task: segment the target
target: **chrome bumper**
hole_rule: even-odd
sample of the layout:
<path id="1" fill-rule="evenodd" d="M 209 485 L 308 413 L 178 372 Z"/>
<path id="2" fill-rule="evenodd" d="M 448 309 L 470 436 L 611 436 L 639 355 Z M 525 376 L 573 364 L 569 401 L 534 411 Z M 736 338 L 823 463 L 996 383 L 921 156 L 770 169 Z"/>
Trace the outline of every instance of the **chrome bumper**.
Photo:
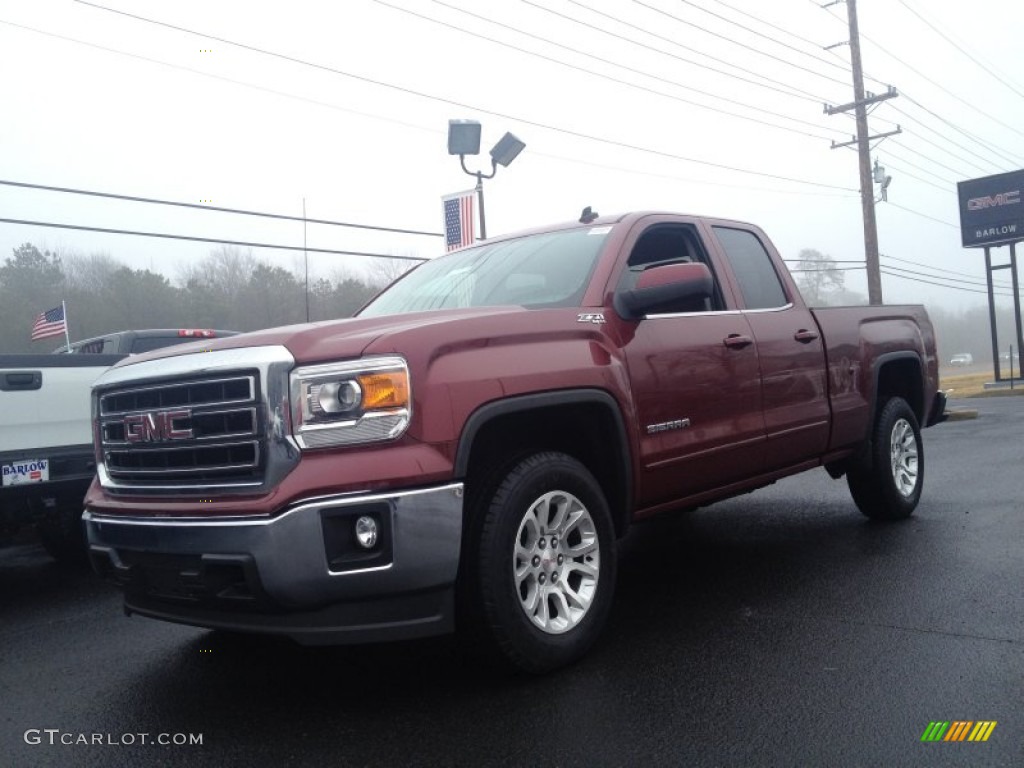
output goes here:
<path id="1" fill-rule="evenodd" d="M 453 628 L 452 603 L 461 543 L 463 485 L 458 483 L 434 488 L 390 493 L 323 497 L 298 504 L 275 518 L 188 519 L 117 517 L 86 510 L 84 514 L 91 557 L 95 569 L 125 588 L 125 611 L 196 626 L 284 634 L 306 643 L 328 643 L 400 638 L 443 633 Z M 363 515 L 376 516 L 381 526 L 381 539 L 372 552 L 359 549 L 351 532 L 356 519 Z"/>

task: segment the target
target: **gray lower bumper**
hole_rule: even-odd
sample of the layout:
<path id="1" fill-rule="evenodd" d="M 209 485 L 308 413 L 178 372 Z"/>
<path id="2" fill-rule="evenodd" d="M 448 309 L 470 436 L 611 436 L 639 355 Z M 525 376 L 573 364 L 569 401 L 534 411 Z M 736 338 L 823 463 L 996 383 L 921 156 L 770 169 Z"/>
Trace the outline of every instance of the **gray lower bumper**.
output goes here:
<path id="1" fill-rule="evenodd" d="M 458 566 L 462 526 L 462 484 L 386 494 L 323 497 L 305 502 L 274 518 L 188 519 L 106 517 L 88 510 L 84 513 L 93 567 L 124 587 L 126 611 L 197 626 L 286 634 L 308 644 L 386 639 L 444 633 L 452 629 L 452 594 Z M 381 540 L 371 553 L 358 548 L 351 532 L 355 520 L 364 514 L 377 518 L 382 528 Z"/>

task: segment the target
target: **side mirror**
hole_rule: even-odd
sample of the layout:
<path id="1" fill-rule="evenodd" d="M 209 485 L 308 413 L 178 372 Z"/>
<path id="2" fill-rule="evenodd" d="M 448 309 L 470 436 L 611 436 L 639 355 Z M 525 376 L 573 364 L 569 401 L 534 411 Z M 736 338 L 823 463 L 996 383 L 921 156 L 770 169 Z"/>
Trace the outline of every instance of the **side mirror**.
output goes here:
<path id="1" fill-rule="evenodd" d="M 635 286 L 631 289 L 617 293 L 614 298 L 614 306 L 619 315 L 626 319 L 637 319 L 660 307 L 687 300 L 696 300 L 707 299 L 713 295 L 713 278 L 707 266 L 702 263 L 683 263 L 652 267 L 640 273 Z"/>

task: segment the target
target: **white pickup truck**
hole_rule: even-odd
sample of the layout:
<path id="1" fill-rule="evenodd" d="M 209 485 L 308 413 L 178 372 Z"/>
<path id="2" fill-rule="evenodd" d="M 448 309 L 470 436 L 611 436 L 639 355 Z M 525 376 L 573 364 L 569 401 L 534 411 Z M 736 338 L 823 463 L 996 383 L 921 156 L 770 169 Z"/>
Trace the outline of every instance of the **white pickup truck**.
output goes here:
<path id="1" fill-rule="evenodd" d="M 82 499 L 95 472 L 95 460 L 92 442 L 90 392 L 92 383 L 123 355 L 94 354 L 90 355 L 14 354 L 0 356 L 0 524 L 0 541 L 9 538 L 26 525 L 35 524 L 45 548 L 60 562 L 83 558 L 84 534 L 80 521 Z"/>
<path id="2" fill-rule="evenodd" d="M 86 562 L 85 536 L 82 521 L 82 500 L 96 470 L 92 431 L 91 386 L 102 373 L 123 357 L 173 345 L 236 335 L 238 332 L 204 329 L 153 329 L 116 332 L 73 343 L 56 351 L 66 354 L 0 354 L 0 545 L 27 526 L 34 525 L 45 548 L 59 562 Z"/>

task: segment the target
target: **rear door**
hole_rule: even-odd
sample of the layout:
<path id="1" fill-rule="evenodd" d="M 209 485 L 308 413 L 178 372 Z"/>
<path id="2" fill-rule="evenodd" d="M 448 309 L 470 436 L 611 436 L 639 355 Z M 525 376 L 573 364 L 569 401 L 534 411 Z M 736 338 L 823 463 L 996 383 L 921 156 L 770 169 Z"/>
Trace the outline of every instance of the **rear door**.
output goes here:
<path id="1" fill-rule="evenodd" d="M 712 223 L 710 228 L 735 281 L 744 316 L 752 330 L 758 350 L 767 443 L 765 465 L 766 470 L 779 469 L 819 458 L 824 454 L 829 437 L 830 417 L 826 379 L 826 364 L 823 341 L 817 323 L 800 298 L 788 274 L 780 275 L 778 267 L 781 261 L 759 229 Z"/>
<path id="2" fill-rule="evenodd" d="M 761 388 L 756 346 L 749 322 L 741 312 L 735 310 L 730 286 L 718 280 L 718 266 L 701 243 L 696 224 L 677 217 L 651 217 L 640 220 L 625 242 L 628 259 L 618 275 L 616 290 L 629 289 L 643 270 L 662 264 L 697 261 L 707 264 L 716 280 L 715 295 L 710 301 L 666 307 L 637 321 L 620 321 L 623 347 L 638 415 L 643 477 L 639 507 L 649 507 L 723 486 L 759 474 L 763 464 L 764 423 L 761 411 Z"/>

